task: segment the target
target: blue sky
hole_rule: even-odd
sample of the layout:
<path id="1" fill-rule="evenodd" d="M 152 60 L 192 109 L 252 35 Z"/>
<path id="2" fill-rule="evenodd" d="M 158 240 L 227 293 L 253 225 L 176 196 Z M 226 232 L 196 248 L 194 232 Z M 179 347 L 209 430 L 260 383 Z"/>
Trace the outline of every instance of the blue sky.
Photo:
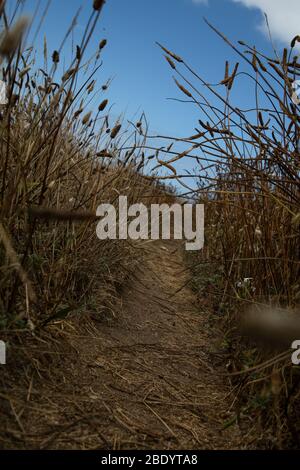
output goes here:
<path id="1" fill-rule="evenodd" d="M 103 56 L 104 65 L 98 75 L 99 83 L 104 82 L 110 77 L 114 79 L 108 94 L 111 102 L 115 103 L 113 110 L 116 115 L 124 111 L 129 119 L 137 112 L 145 111 L 153 130 L 164 134 L 189 135 L 197 122 L 198 115 L 191 106 L 174 102 L 166 99 L 171 97 L 182 98 L 172 79 L 172 71 L 164 59 L 161 51 L 154 43 L 158 41 L 185 58 L 207 81 L 214 83 L 223 80 L 225 59 L 229 60 L 232 67 L 237 59 L 234 53 L 207 26 L 203 20 L 203 15 L 234 42 L 241 39 L 268 53 L 271 51 L 269 38 L 262 30 L 262 10 L 257 8 L 249 8 L 245 5 L 261 5 L 268 12 L 268 3 L 272 5 L 272 11 L 276 10 L 276 3 L 285 4 L 284 11 L 288 10 L 287 5 L 295 1 L 269 0 L 246 0 L 242 1 L 220 0 L 107 0 L 100 22 L 95 33 L 91 48 L 97 47 L 102 38 L 108 38 L 108 45 Z M 58 47 L 77 9 L 82 5 L 82 11 L 75 31 L 80 35 L 91 10 L 92 0 L 52 0 L 48 16 L 42 29 L 48 40 L 50 50 Z M 293 37 L 293 31 L 280 38 L 274 25 L 274 38 L 279 48 Z M 29 0 L 24 11 L 32 12 L 38 2 L 41 9 L 46 5 L 47 0 Z M 249 96 L 241 85 L 238 97 L 242 106 L 248 104 Z M 285 22 L 281 29 L 289 29 Z M 296 11 L 289 16 L 297 17 Z M 270 19 L 273 20 L 274 12 Z"/>

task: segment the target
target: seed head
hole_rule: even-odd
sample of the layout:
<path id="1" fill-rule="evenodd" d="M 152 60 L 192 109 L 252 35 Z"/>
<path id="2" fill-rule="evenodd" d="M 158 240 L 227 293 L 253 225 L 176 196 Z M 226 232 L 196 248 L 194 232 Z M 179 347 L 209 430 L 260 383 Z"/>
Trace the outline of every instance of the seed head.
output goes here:
<path id="1" fill-rule="evenodd" d="M 22 40 L 24 34 L 30 22 L 29 18 L 24 16 L 24 17 L 20 18 L 16 23 L 11 29 L 6 31 L 2 39 L 0 46 L 0 55 L 8 57 L 15 53 L 16 50 L 19 46 Z"/>
<path id="2" fill-rule="evenodd" d="M 111 134 L 111 138 L 114 139 L 118 134 L 122 126 L 120 125 L 122 124 L 118 124 L 112 129 Z"/>
<path id="3" fill-rule="evenodd" d="M 157 43 L 162 50 L 169 56 L 170 56 L 176 61 L 182 63 L 183 61 L 183 59 L 181 57 L 174 53 L 169 50 L 163 46 L 159 43 L 157 41 Z"/>
<path id="4" fill-rule="evenodd" d="M 82 124 L 85 125 L 89 123 L 92 113 L 91 111 L 89 112 L 84 116 L 82 120 Z"/>
<path id="5" fill-rule="evenodd" d="M 59 52 L 56 50 L 55 50 L 52 55 L 52 59 L 54 63 L 59 63 L 60 58 L 59 56 Z"/>
<path id="6" fill-rule="evenodd" d="M 106 107 L 108 103 L 108 100 L 107 99 L 103 101 L 102 102 L 99 106 L 99 108 L 98 108 L 100 112 L 104 110 Z"/>
<path id="7" fill-rule="evenodd" d="M 83 111 L 83 109 L 81 108 L 75 112 L 74 115 L 74 119 L 78 119 L 77 118 Z"/>
<path id="8" fill-rule="evenodd" d="M 168 62 L 172 69 L 176 70 L 176 67 L 174 62 L 166 55 L 165 54 L 165 58 Z"/>
<path id="9" fill-rule="evenodd" d="M 191 98 L 193 97 L 191 93 L 182 85 L 174 78 L 174 80 L 179 89 L 186 95 Z"/>
<path id="10" fill-rule="evenodd" d="M 94 0 L 93 7 L 95 11 L 101 11 L 101 10 L 105 3 L 105 0 Z"/>
<path id="11" fill-rule="evenodd" d="M 100 42 L 99 47 L 99 49 L 101 50 L 107 45 L 107 41 L 108 40 L 104 39 Z"/>
<path id="12" fill-rule="evenodd" d="M 295 36 L 291 42 L 291 48 L 294 48 L 296 43 L 299 42 L 300 42 L 300 36 L 298 35 L 296 36 Z"/>

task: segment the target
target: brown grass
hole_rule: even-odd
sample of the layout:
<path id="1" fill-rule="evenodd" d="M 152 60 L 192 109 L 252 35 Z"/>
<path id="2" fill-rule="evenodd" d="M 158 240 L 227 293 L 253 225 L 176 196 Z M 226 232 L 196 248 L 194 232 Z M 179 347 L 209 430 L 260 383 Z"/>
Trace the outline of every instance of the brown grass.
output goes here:
<path id="1" fill-rule="evenodd" d="M 70 63 L 62 70 L 63 47 L 59 47 L 48 56 L 46 41 L 44 47 L 45 70 L 32 70 L 33 51 L 25 41 L 28 20 L 23 18 L 11 26 L 2 3 L 0 13 L 6 28 L 0 42 L 0 51 L 5 80 L 8 86 L 8 105 L 1 106 L 0 135 L 0 325 L 1 337 L 27 356 L 29 366 L 16 355 L 12 368 L 22 364 L 24 385 L 16 401 L 31 400 L 33 376 L 63 383 L 67 375 L 48 376 L 47 367 L 55 352 L 54 345 L 66 340 L 66 331 L 74 330 L 74 324 L 85 319 L 86 329 L 90 328 L 89 318 L 107 320 L 118 315 L 121 289 L 141 262 L 139 251 L 128 241 L 98 241 L 95 234 L 95 215 L 97 206 L 103 202 L 114 202 L 120 194 L 129 196 L 129 203 L 174 200 L 173 194 L 167 196 L 165 187 L 144 174 L 147 122 L 143 115 L 137 125 L 128 127 L 118 120 L 112 124 L 105 95 L 109 82 L 99 87 L 97 77 L 106 41 L 102 40 L 92 58 L 86 58 L 86 49 L 99 20 L 104 1 L 94 1 L 86 29 Z M 245 436 L 245 441 L 262 448 L 286 448 L 299 446 L 299 370 L 291 366 L 289 346 L 265 350 L 256 341 L 242 337 L 239 325 L 242 311 L 268 306 L 298 315 L 300 294 L 299 279 L 299 106 L 292 102 L 292 82 L 299 77 L 300 65 L 294 55 L 298 37 L 292 41 L 291 49 L 270 58 L 242 42 L 240 49 L 215 30 L 237 53 L 247 66 L 249 81 L 255 90 L 253 110 L 239 110 L 230 94 L 240 79 L 241 65 L 227 63 L 218 87 L 211 86 L 180 57 L 162 46 L 178 89 L 198 108 L 202 118 L 192 136 L 185 138 L 176 136 L 171 143 L 184 142 L 188 149 L 177 153 L 170 144 L 162 153 L 172 156 L 167 161 L 153 148 L 158 164 L 173 173 L 160 179 L 173 179 L 182 184 L 189 195 L 206 204 L 206 248 L 192 262 L 196 274 L 194 284 L 202 296 L 212 296 L 216 312 L 224 325 L 223 347 L 228 357 L 227 367 L 235 388 L 232 405 Z M 5 376 L 4 415 L 9 417 L 5 445 L 9 447 L 18 440 L 18 447 L 24 447 L 21 409 L 16 411 L 12 396 L 15 384 L 12 376 Z M 183 158 L 190 158 L 198 167 L 194 176 L 199 182 L 196 190 L 181 178 L 173 164 Z M 73 400 L 79 420 L 93 422 L 91 415 L 86 416 Z M 47 354 L 31 353 L 30 343 L 36 348 L 43 344 Z M 39 440 L 40 447 L 51 447 L 52 441 L 46 432 L 44 441 Z M 219 107 L 213 106 L 203 89 L 219 101 Z M 54 430 L 59 436 L 67 430 L 54 423 Z M 66 341 L 64 353 L 69 353 L 74 346 Z M 18 432 L 9 427 L 12 416 Z M 96 106 L 91 104 L 91 97 L 98 100 Z M 124 416 L 116 418 L 124 424 Z M 198 89 L 194 82 L 205 86 Z M 108 446 L 104 436 L 102 446 Z"/>
<path id="2" fill-rule="evenodd" d="M 107 40 L 100 41 L 99 49 L 92 58 L 85 58 L 84 52 L 97 23 L 103 2 L 95 2 L 94 7 L 98 14 L 91 12 L 91 18 L 71 62 L 62 74 L 58 66 L 62 50 L 52 52 L 49 64 L 46 43 L 44 56 L 45 70 L 34 71 L 28 64 L 32 63 L 33 53 L 28 44 L 22 43 L 22 37 L 29 22 L 22 19 L 5 32 L 0 53 L 9 57 L 4 63 L 4 78 L 8 87 L 9 104 L 1 108 L 0 172 L 1 230 L 0 263 L 2 280 L 0 290 L 0 327 L 6 330 L 27 328 L 28 322 L 36 328 L 66 309 L 71 312 L 86 305 L 95 285 L 103 284 L 103 293 L 112 291 L 112 284 L 120 284 L 137 262 L 130 243 L 110 243 L 98 241 L 95 234 L 95 216 L 98 205 L 103 202 L 113 202 L 119 194 L 127 195 L 132 202 L 149 201 L 159 194 L 156 185 L 142 177 L 141 154 L 133 149 L 130 154 L 122 149 L 123 142 L 134 141 L 139 142 L 139 137 L 134 129 L 127 128 L 121 133 L 121 124 L 116 124 L 110 132 L 109 114 L 104 112 L 109 102 L 105 97 L 100 98 L 98 113 L 88 109 L 91 92 L 95 101 L 99 94 L 105 94 L 106 86 L 96 90 L 96 76 Z M 5 8 L 1 14 L 8 25 Z M 11 44 L 9 53 L 7 43 Z"/>
<path id="3" fill-rule="evenodd" d="M 207 294 L 207 284 L 214 289 L 216 308 L 224 321 L 224 343 L 231 357 L 228 367 L 237 391 L 233 401 L 236 407 L 237 417 L 244 416 L 244 428 L 256 446 L 282 448 L 299 445 L 299 410 L 298 368 L 291 365 L 291 344 L 285 343 L 284 348 L 271 335 L 276 329 L 277 308 L 281 308 L 281 325 L 287 324 L 284 318 L 289 310 L 299 317 L 300 288 L 299 283 L 300 252 L 299 213 L 300 209 L 299 108 L 292 100 L 292 82 L 299 78 L 299 65 L 293 40 L 290 50 L 284 50 L 281 58 L 275 50 L 273 59 L 240 41 L 241 49 L 209 25 L 237 54 L 246 66 L 245 72 L 237 62 L 230 74 L 228 61 L 225 67 L 225 78 L 221 79 L 218 86 L 210 85 L 181 58 L 175 70 L 179 78 L 174 80 L 180 89 L 199 110 L 200 116 L 198 134 L 187 138 L 176 138 L 175 142 L 184 142 L 188 148 L 183 156 L 190 159 L 197 170 L 188 176 L 195 178 L 198 186 L 196 190 L 179 175 L 167 177 L 182 184 L 187 194 L 206 205 L 206 248 L 192 262 L 196 277 L 194 283 L 202 296 Z M 256 323 L 257 336 L 249 340 L 242 336 L 239 327 L 243 314 L 250 308 L 263 313 L 266 305 L 274 309 L 274 327 L 267 328 L 262 337 L 268 337 L 273 348 L 264 348 L 255 340 L 261 333 L 263 321 Z M 249 80 L 249 90 L 254 90 L 253 110 L 240 110 L 230 91 L 239 86 L 239 77 L 246 73 Z M 170 151 L 170 159 L 163 162 L 164 167 L 176 160 Z M 176 55 L 163 47 L 163 51 L 176 60 Z M 169 59 L 170 66 L 174 70 L 174 63 Z M 197 88 L 197 80 L 202 88 Z"/>
<path id="4" fill-rule="evenodd" d="M 142 260 L 141 250 L 136 250 L 136 245 L 126 240 L 98 240 L 96 234 L 96 210 L 99 204 L 116 201 L 119 194 L 127 195 L 129 204 L 159 202 L 168 198 L 163 186 L 143 176 L 145 155 L 139 150 L 144 140 L 139 131 L 118 121 L 111 129 L 109 112 L 105 112 L 109 100 L 104 96 L 109 84 L 97 85 L 97 75 L 107 41 L 103 39 L 93 57 L 85 58 L 85 51 L 95 29 L 104 1 L 95 1 L 80 44 L 73 52 L 73 58 L 63 71 L 60 64 L 64 53 L 60 46 L 48 56 L 46 41 L 44 47 L 44 68 L 35 70 L 33 66 L 34 51 L 23 41 L 28 20 L 21 20 L 5 31 L 0 47 L 4 77 L 8 90 L 8 104 L 1 106 L 0 135 L 1 160 L 0 165 L 0 333 L 8 348 L 8 364 L 1 372 L 1 421 L 3 425 L 0 441 L 0 448 L 20 448 L 19 430 L 23 433 L 23 419 L 19 414 L 19 403 L 31 406 L 31 398 L 35 393 L 35 377 L 38 381 L 39 393 L 47 400 L 52 400 L 54 381 L 58 387 L 69 378 L 67 361 L 61 369 L 62 357 L 78 361 L 70 335 L 90 334 L 91 345 L 94 341 L 90 328 L 99 321 L 105 324 L 118 316 L 121 308 L 120 296 L 125 280 L 130 280 Z M 48 429 L 48 435 L 39 432 L 35 444 L 43 447 L 51 446 L 51 433 Z M 21 448 L 31 448 L 32 442 L 30 431 Z M 11 24 L 4 7 L 0 12 L 5 25 Z M 77 379 L 82 364 L 78 364 L 77 376 L 72 378 L 74 387 L 80 385 Z M 55 412 L 44 414 L 51 427 Z M 62 411 L 67 402 L 58 391 L 56 398 L 61 397 Z M 65 387 L 65 393 L 73 393 L 74 388 Z M 64 429 L 55 427 L 54 437 Z M 33 401 L 35 406 L 39 407 L 35 396 Z M 78 415 L 73 408 L 73 420 Z M 27 416 L 25 425 L 31 425 Z M 20 387 L 14 387 L 18 380 Z"/>

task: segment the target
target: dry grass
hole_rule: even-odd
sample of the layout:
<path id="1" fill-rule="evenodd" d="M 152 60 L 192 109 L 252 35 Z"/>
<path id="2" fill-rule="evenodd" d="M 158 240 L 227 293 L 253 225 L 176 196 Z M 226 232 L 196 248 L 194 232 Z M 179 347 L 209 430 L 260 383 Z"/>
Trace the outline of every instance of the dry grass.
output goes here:
<path id="1" fill-rule="evenodd" d="M 299 254 L 300 239 L 299 226 L 300 196 L 299 192 L 300 172 L 299 147 L 300 127 L 299 106 L 292 101 L 293 81 L 298 79 L 300 67 L 294 46 L 299 39 L 292 41 L 290 50 L 284 50 L 280 57 L 275 50 L 273 59 L 242 42 L 237 47 L 214 28 L 209 25 L 237 54 L 246 67 L 243 71 L 239 62 L 230 68 L 226 61 L 225 76 L 217 86 L 209 84 L 180 57 L 162 47 L 172 69 L 177 74 L 176 85 L 199 111 L 202 117 L 196 130 L 197 134 L 186 138 L 176 138 L 175 142 L 185 143 L 188 148 L 183 154 L 164 161 L 164 167 L 182 158 L 190 158 L 196 169 L 191 175 L 199 182 L 196 190 L 178 176 L 170 175 L 184 186 L 185 192 L 206 205 L 206 247 L 193 264 L 198 276 L 195 283 L 203 294 L 213 290 L 217 310 L 224 320 L 225 332 L 224 344 L 231 356 L 228 366 L 229 372 L 238 373 L 232 377 L 237 390 L 234 399 L 238 417 L 244 417 L 245 428 L 252 437 L 254 446 L 284 448 L 299 445 L 299 417 L 297 411 L 299 407 L 298 368 L 292 367 L 290 344 L 285 343 L 282 355 L 282 344 L 275 344 L 275 349 L 262 349 L 261 344 L 241 336 L 239 328 L 241 313 L 251 308 L 257 311 L 267 305 L 274 307 L 274 323 L 276 322 L 277 308 L 284 308 L 299 316 L 300 287 L 299 282 Z M 244 75 L 248 80 L 248 92 L 254 92 L 252 109 L 242 110 L 232 94 Z M 263 334 L 271 339 L 275 326 Z M 258 322 L 257 330 L 261 329 L 262 322 Z M 288 315 L 284 309 L 282 316 Z"/>
<path id="2" fill-rule="evenodd" d="M 121 120 L 111 122 L 106 91 L 109 84 L 97 85 L 98 72 L 106 42 L 104 38 L 92 57 L 85 58 L 88 43 L 96 27 L 104 1 L 95 1 L 91 6 L 91 15 L 79 44 L 73 52 L 73 60 L 62 69 L 63 47 L 59 47 L 49 55 L 46 40 L 44 46 L 44 68 L 35 69 L 34 50 L 25 40 L 29 23 L 25 17 L 12 26 L 4 7 L 0 13 L 5 29 L 0 39 L 0 52 L 4 79 L 8 88 L 8 104 L 0 106 L 0 212 L 0 324 L 1 340 L 6 341 L 8 362 L 1 372 L 0 410 L 2 427 L 0 441 L 0 448 L 50 448 L 56 439 L 58 447 L 84 448 L 96 442 L 94 430 L 98 415 L 91 416 L 92 397 L 86 404 L 85 381 L 94 379 L 86 362 L 88 353 L 92 359 L 99 351 L 100 334 L 96 339 L 97 324 L 108 327 L 121 312 L 121 294 L 125 281 L 129 281 L 142 263 L 142 251 L 137 248 L 138 242 L 113 240 L 99 241 L 96 235 L 96 210 L 100 203 L 114 203 L 120 195 L 127 195 L 129 204 L 142 202 L 146 204 L 168 201 L 164 186 L 143 175 L 145 156 L 140 149 L 145 141 L 140 128 L 148 125 L 143 116 L 137 125 L 126 126 Z M 84 435 L 73 440 L 72 430 L 78 424 Z M 76 345 L 80 336 L 81 346 L 86 349 L 79 352 Z M 16 2 L 15 18 L 22 2 Z M 90 430 L 87 443 L 85 425 Z M 107 440 L 103 436 L 102 445 L 107 446 Z M 99 433 L 96 441 L 99 446 Z"/>
<path id="3" fill-rule="evenodd" d="M 85 58 L 85 51 L 98 21 L 103 2 L 95 2 L 88 25 L 69 65 L 62 71 L 59 63 L 64 50 L 59 48 L 48 56 L 46 41 L 44 47 L 44 69 L 34 70 L 34 50 L 22 40 L 29 20 L 23 18 L 11 27 L 4 8 L 0 17 L 7 27 L 0 42 L 4 79 L 8 87 L 8 104 L 1 107 L 0 140 L 1 161 L 0 202 L 1 206 L 0 256 L 1 276 L 0 301 L 0 325 L 3 330 L 37 329 L 54 318 L 85 307 L 96 285 L 101 285 L 109 297 L 114 285 L 120 285 L 137 261 L 129 242 L 100 242 L 95 235 L 95 216 L 98 205 L 103 202 L 114 202 L 119 194 L 127 195 L 130 202 L 151 201 L 152 197 L 159 197 L 160 191 L 156 185 L 142 177 L 143 155 L 132 147 L 129 152 L 122 148 L 133 142 L 140 143 L 140 136 L 135 129 L 127 128 L 121 133 L 121 123 L 113 124 L 110 130 L 110 113 L 105 111 L 109 101 L 104 97 L 107 85 L 97 88 L 96 80 L 106 42 L 102 40 L 93 57 Z"/>
<path id="4" fill-rule="evenodd" d="M 101 202 L 114 202 L 120 194 L 129 196 L 129 203 L 166 201 L 165 187 L 142 175 L 145 162 L 147 123 L 144 117 L 134 126 L 126 127 L 122 121 L 111 122 L 105 92 L 109 84 L 97 87 L 97 75 L 106 43 L 103 39 L 93 57 L 85 58 L 86 50 L 100 16 L 104 1 L 95 1 L 91 6 L 91 16 L 71 62 L 62 69 L 63 46 L 49 54 L 44 43 L 44 69 L 34 70 L 34 51 L 25 41 L 28 30 L 28 18 L 23 18 L 12 25 L 2 4 L 0 13 L 5 29 L 0 40 L 1 65 L 8 88 L 8 105 L 1 105 L 0 136 L 0 277 L 0 337 L 19 350 L 10 366 L 10 371 L 22 366 L 23 382 L 14 395 L 16 383 L 13 374 L 2 376 L 5 386 L 3 415 L 8 419 L 2 446 L 32 447 L 38 441 L 40 448 L 50 448 L 56 438 L 62 448 L 67 443 L 61 438 L 73 425 L 84 423 L 98 432 L 96 442 L 89 433 L 87 443 L 75 434 L 73 447 L 90 448 L 99 445 L 99 427 L 92 412 L 80 408 L 70 388 L 64 390 L 71 395 L 62 398 L 62 404 L 71 403 L 68 418 L 61 427 L 52 413 L 47 418 L 54 431 L 40 429 L 32 436 L 23 432 L 23 402 L 30 409 L 35 377 L 40 385 L 46 379 L 45 389 L 40 389 L 53 409 L 56 405 L 50 393 L 68 380 L 68 374 L 59 368 L 55 377 L 55 355 L 74 355 L 74 344 L 66 339 L 81 321 L 85 321 L 82 332 L 93 335 L 91 319 L 106 321 L 118 315 L 121 289 L 141 262 L 140 253 L 129 241 L 101 242 L 95 236 L 95 211 Z M 231 95 L 242 73 L 240 64 L 225 65 L 225 75 L 217 87 L 206 83 L 182 58 L 163 47 L 168 63 L 176 75 L 175 82 L 185 99 L 198 106 L 202 117 L 194 135 L 184 138 L 176 136 L 175 141 L 187 144 L 187 151 L 177 152 L 170 146 L 163 150 L 164 155 L 172 155 L 168 162 L 154 149 L 158 164 L 171 171 L 171 178 L 181 183 L 196 200 L 206 203 L 206 248 L 193 263 L 193 268 L 200 274 L 201 282 L 195 282 L 205 295 L 212 298 L 218 318 L 222 315 L 225 331 L 223 347 L 228 357 L 228 369 L 235 387 L 231 405 L 245 433 L 245 442 L 252 442 L 253 447 L 287 448 L 299 446 L 299 370 L 291 366 L 289 349 L 264 351 L 256 342 L 242 337 L 238 328 L 241 311 L 267 305 L 288 309 L 299 315 L 299 107 L 292 102 L 292 82 L 299 77 L 300 65 L 294 57 L 296 37 L 289 50 L 270 59 L 244 43 L 239 49 L 221 35 L 246 63 L 249 80 L 255 91 L 253 110 L 239 110 Z M 188 157 L 195 163 L 199 188 L 191 188 L 177 173 L 173 163 Z M 114 420 L 131 429 L 137 426 L 119 413 Z M 194 84 L 198 82 L 219 102 L 219 108 Z M 107 442 L 103 435 L 101 446 L 118 448 L 119 442 Z M 46 411 L 35 404 L 34 410 L 38 417 Z M 151 435 L 153 445 L 157 444 L 157 435 Z M 22 2 L 17 2 L 15 17 Z M 135 444 L 123 442 L 124 448 Z"/>

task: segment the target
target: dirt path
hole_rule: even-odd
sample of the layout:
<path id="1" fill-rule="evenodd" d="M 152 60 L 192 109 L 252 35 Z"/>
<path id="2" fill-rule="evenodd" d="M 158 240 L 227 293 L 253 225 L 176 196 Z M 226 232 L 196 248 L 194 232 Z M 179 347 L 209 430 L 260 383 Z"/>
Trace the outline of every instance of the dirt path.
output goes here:
<path id="1" fill-rule="evenodd" d="M 189 274 L 186 270 L 181 247 L 175 242 L 156 242 L 145 245 L 145 258 L 122 299 L 123 303 L 120 316 L 109 323 L 90 323 L 85 334 L 77 337 L 70 330 L 70 341 L 77 354 L 76 359 L 62 356 L 59 369 L 53 361 L 49 369 L 56 367 L 56 377 L 49 392 L 49 383 L 45 382 L 44 389 L 35 390 L 36 379 L 32 380 L 28 407 L 19 418 L 26 437 L 25 447 L 56 448 L 165 449 L 199 449 L 240 448 L 239 433 L 235 424 L 222 431 L 223 425 L 233 417 L 228 411 L 231 402 L 229 385 L 220 373 L 224 373 L 224 368 L 217 368 L 210 348 L 216 338 L 208 324 L 207 312 L 201 310 L 191 289 L 186 286 Z M 19 429 L 15 437 L 19 439 L 22 434 Z"/>

